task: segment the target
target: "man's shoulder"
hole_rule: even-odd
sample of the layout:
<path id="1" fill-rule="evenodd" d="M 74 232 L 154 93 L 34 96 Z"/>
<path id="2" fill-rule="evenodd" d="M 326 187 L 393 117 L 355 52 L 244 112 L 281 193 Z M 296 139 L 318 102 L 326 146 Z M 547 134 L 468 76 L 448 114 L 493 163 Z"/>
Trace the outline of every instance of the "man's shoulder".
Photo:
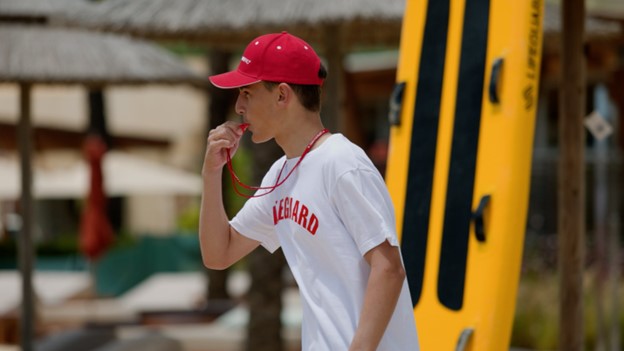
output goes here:
<path id="1" fill-rule="evenodd" d="M 328 144 L 320 161 L 336 175 L 350 171 L 355 170 L 369 169 L 374 170 L 376 169 L 368 156 L 363 149 L 342 135 L 340 134 L 334 134 L 331 138 L 326 141 Z"/>
<path id="2" fill-rule="evenodd" d="M 338 133 L 339 134 L 333 134 L 331 138 L 326 141 L 328 143 L 327 152 L 331 159 L 338 159 L 343 158 L 352 159 L 356 160 L 356 159 L 361 157 L 368 158 L 362 148 L 356 144 L 351 141 L 343 135 Z"/>

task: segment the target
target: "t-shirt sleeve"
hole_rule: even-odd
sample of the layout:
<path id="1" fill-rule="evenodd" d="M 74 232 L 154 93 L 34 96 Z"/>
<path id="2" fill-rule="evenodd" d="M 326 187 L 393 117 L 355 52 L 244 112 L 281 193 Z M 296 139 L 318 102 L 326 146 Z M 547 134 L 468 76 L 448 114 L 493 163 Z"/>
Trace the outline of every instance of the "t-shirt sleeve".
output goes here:
<path id="1" fill-rule="evenodd" d="M 247 237 L 257 241 L 268 251 L 272 253 L 276 251 L 280 246 L 274 227 L 272 211 L 272 207 L 269 200 L 271 195 L 248 199 L 241 210 L 230 220 L 230 225 L 241 234 Z M 272 178 L 270 170 L 263 180 L 262 187 L 268 186 L 268 179 Z M 268 190 L 257 190 L 256 195 L 266 192 Z"/>
<path id="2" fill-rule="evenodd" d="M 279 242 L 276 235 L 272 221 L 272 215 L 270 212 L 270 207 L 263 206 L 263 201 L 253 198 L 247 201 L 243 207 L 229 223 L 238 232 L 247 237 L 260 242 L 263 247 L 273 254 L 280 246 Z"/>
<path id="3" fill-rule="evenodd" d="M 348 232 L 352 236 L 362 255 L 387 240 L 392 246 L 399 246 L 396 231 L 394 209 L 384 182 L 381 176 L 376 171 L 365 169 L 354 169 L 342 174 L 338 179 L 331 193 L 332 205 L 338 212 L 340 217 Z"/>

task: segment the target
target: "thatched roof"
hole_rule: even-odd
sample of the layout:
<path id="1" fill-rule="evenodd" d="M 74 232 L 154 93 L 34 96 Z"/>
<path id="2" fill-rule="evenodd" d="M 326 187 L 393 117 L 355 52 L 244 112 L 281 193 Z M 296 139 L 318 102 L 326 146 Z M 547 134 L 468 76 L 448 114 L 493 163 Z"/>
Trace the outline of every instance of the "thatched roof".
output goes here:
<path id="1" fill-rule="evenodd" d="M 61 23 L 106 31 L 121 32 L 143 37 L 196 41 L 215 47 L 239 48 L 247 44 L 250 39 L 260 34 L 285 30 L 303 37 L 312 43 L 322 42 L 325 35 L 340 35 L 343 47 L 362 45 L 381 45 L 398 47 L 405 4 L 405 0 L 266 0 L 260 1 L 238 0 L 104 0 L 93 6 L 72 8 L 61 16 Z M 586 30 L 588 38 L 610 38 L 623 36 L 617 24 L 587 17 Z M 548 3 L 545 8 L 544 31 L 547 37 L 557 37 L 561 30 L 560 5 Z"/>
<path id="2" fill-rule="evenodd" d="M 179 39 L 202 42 L 214 46 L 237 47 L 247 44 L 250 39 L 261 34 L 285 30 L 304 37 L 311 42 L 319 42 L 323 40 L 323 35 L 336 35 L 336 32 L 323 33 L 322 27 L 339 28 L 342 34 L 342 42 L 346 44 L 372 44 L 398 46 L 405 0 L 300 0 L 296 1 L 282 0 L 255 1 L 243 0 L 105 0 L 88 9 L 70 9 L 63 18 L 68 23 L 93 29 L 129 33 L 139 36 L 162 39 Z"/>
<path id="3" fill-rule="evenodd" d="M 0 30 L 0 83 L 18 82 L 36 84 L 76 84 L 97 85 L 120 84 L 175 83 L 202 83 L 204 79 L 191 71 L 172 54 L 154 45 L 134 39 L 114 35 L 63 29 L 54 29 L 38 26 L 1 25 Z"/>
<path id="4" fill-rule="evenodd" d="M 247 43 L 251 37 L 269 32 L 288 30 L 313 42 L 320 40 L 323 33 L 320 28 L 324 26 L 342 27 L 343 41 L 352 44 L 381 44 L 397 46 L 406 0 L 301 0 L 295 1 L 279 0 L 250 1 L 246 0 L 106 0 L 95 3 L 87 0 L 0 0 L 0 22 L 55 22 L 105 31 L 126 33 L 149 38 L 198 41 L 215 46 L 238 47 Z M 617 23 L 601 20 L 594 17 L 607 18 L 606 14 L 593 11 L 594 18 L 588 15 L 586 26 L 587 35 L 591 38 L 621 37 L 622 33 Z M 545 7 L 544 30 L 547 36 L 558 35 L 561 29 L 560 5 L 547 3 Z"/>
<path id="5" fill-rule="evenodd" d="M 84 11 L 93 5 L 85 0 L 0 0 L 0 21 L 4 23 L 11 22 L 17 22 L 22 23 L 26 22 L 33 23 L 47 23 L 49 18 L 62 14 L 71 8 L 77 11 Z"/>

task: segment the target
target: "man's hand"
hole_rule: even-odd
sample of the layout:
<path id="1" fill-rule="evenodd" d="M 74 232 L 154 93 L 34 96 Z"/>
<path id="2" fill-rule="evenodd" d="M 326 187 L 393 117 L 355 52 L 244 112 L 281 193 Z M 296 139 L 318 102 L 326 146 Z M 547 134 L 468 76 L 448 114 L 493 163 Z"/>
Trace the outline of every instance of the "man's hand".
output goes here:
<path id="1" fill-rule="evenodd" d="M 231 227 L 223 205 L 222 196 L 222 167 L 227 161 L 227 149 L 233 157 L 238 147 L 244 129 L 240 127 L 241 123 L 227 122 L 209 132 L 206 150 L 202 172 L 204 185 L 202 196 L 199 225 L 199 235 L 202 258 L 205 266 L 212 269 L 225 269 L 256 248 L 260 243 L 242 235 Z"/>
<path id="2" fill-rule="evenodd" d="M 202 172 L 204 175 L 211 173 L 220 172 L 227 161 L 227 150 L 229 149 L 230 155 L 233 156 L 238 148 L 240 140 L 243 134 L 243 130 L 238 122 L 228 121 L 214 129 L 210 130 L 209 135 L 207 139 L 207 143 Z"/>

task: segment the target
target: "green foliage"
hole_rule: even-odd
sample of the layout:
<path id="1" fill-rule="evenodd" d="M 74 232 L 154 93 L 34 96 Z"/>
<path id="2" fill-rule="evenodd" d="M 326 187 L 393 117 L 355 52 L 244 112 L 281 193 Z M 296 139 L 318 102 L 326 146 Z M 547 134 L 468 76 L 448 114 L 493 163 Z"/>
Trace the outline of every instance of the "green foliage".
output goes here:
<path id="1" fill-rule="evenodd" d="M 511 345 L 519 347 L 541 350 L 555 350 L 558 336 L 557 321 L 558 312 L 557 309 L 558 293 L 555 276 L 551 274 L 543 274 L 545 275 L 526 276 L 522 278 L 519 286 L 514 324 L 513 325 Z"/>
<path id="2" fill-rule="evenodd" d="M 76 233 L 65 233 L 58 236 L 51 240 L 44 242 L 40 243 L 36 246 L 37 248 L 37 254 L 51 256 L 72 254 L 78 252 L 78 237 Z"/>
<path id="3" fill-rule="evenodd" d="M 235 156 L 232 160 L 232 165 L 237 175 L 241 181 L 246 184 L 250 184 L 252 177 L 252 155 L 249 149 L 241 145 L 237 151 Z M 235 193 L 232 183 L 229 181 L 224 182 L 224 193 L 227 198 L 227 206 L 226 210 L 231 219 L 243 206 L 247 199 Z M 239 191 L 244 194 L 252 194 L 252 192 L 239 186 L 238 187 Z M 227 178 L 229 178 L 229 172 L 225 170 L 228 174 Z M 260 184 L 252 184 L 256 186 Z"/>
<path id="4" fill-rule="evenodd" d="M 198 229 L 199 223 L 200 204 L 196 202 L 187 207 L 180 215 L 177 220 L 177 224 L 178 230 L 183 233 L 196 234 Z"/>
<path id="5" fill-rule="evenodd" d="M 536 350 L 558 350 L 559 318 L 559 283 L 557 275 L 553 272 L 523 274 L 518 292 L 515 318 L 512 333 L 511 346 Z M 597 299 L 594 287 L 594 276 L 589 270 L 584 277 L 585 284 L 584 291 L 584 332 L 585 350 L 595 349 L 598 331 L 596 304 Z M 619 319 L 620 335 L 624 335 L 624 294 L 619 293 Z M 609 307 L 610 297 L 609 292 L 605 291 L 606 297 L 602 297 L 607 320 L 610 320 L 613 309 Z M 619 282 L 619 292 L 624 291 L 624 284 Z"/>
<path id="6" fill-rule="evenodd" d="M 54 256 L 72 254 L 76 253 L 78 250 L 78 244 L 77 235 L 74 233 L 66 233 L 58 236 L 53 239 L 43 242 L 35 243 L 36 254 L 41 255 Z M 13 238 L 0 241 L 0 254 L 7 256 L 17 256 L 18 244 Z"/>
<path id="7" fill-rule="evenodd" d="M 196 55 L 205 55 L 206 53 L 205 48 L 187 43 L 182 41 L 177 41 L 179 42 L 175 42 L 163 43 L 161 44 L 164 48 L 173 53 L 179 56 Z"/>
<path id="8" fill-rule="evenodd" d="M 248 184 L 251 182 L 252 174 L 252 156 L 249 149 L 241 145 L 232 161 L 233 167 L 238 177 L 243 183 Z M 177 228 L 181 233 L 196 234 L 199 226 L 200 204 L 197 202 L 188 206 L 180 215 L 177 220 Z M 224 167 L 224 173 L 223 193 L 225 198 L 226 210 L 227 214 L 231 218 L 241 209 L 247 199 L 236 194 L 230 179 L 229 172 Z M 238 186 L 239 191 L 245 194 L 250 194 L 253 192 Z"/>

